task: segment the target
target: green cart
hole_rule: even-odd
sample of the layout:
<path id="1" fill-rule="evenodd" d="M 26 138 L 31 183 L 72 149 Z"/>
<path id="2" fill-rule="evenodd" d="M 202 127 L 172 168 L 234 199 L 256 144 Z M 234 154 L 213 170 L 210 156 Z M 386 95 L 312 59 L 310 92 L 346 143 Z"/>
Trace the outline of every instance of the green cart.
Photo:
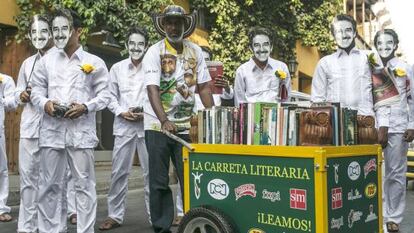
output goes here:
<path id="1" fill-rule="evenodd" d="M 381 160 L 381 148 L 376 146 L 308 147 L 227 145 L 216 145 L 196 144 L 193 151 L 184 148 L 183 154 L 184 166 L 184 207 L 186 213 L 177 232 L 190 233 L 230 233 L 294 233 L 312 232 L 323 233 L 382 233 Z"/>

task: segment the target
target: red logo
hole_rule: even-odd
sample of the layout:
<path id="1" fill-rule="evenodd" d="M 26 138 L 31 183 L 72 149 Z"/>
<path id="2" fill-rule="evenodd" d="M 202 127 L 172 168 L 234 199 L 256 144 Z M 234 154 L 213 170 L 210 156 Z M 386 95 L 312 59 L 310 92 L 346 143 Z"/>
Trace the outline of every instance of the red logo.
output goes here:
<path id="1" fill-rule="evenodd" d="M 256 193 L 255 186 L 254 184 L 245 184 L 243 185 L 238 186 L 240 187 L 235 188 L 235 193 L 236 201 L 240 198 L 247 195 L 252 197 L 256 197 Z"/>
<path id="2" fill-rule="evenodd" d="M 306 190 L 300 189 L 290 189 L 290 208 L 294 209 L 307 210 L 307 197 Z"/>
<path id="3" fill-rule="evenodd" d="M 376 159 L 374 158 L 370 160 L 364 165 L 364 177 L 366 178 L 368 174 L 372 171 L 376 171 L 377 169 Z"/>
<path id="4" fill-rule="evenodd" d="M 335 188 L 331 190 L 332 204 L 332 209 L 335 209 L 342 208 L 343 201 L 342 200 L 342 188 Z"/>

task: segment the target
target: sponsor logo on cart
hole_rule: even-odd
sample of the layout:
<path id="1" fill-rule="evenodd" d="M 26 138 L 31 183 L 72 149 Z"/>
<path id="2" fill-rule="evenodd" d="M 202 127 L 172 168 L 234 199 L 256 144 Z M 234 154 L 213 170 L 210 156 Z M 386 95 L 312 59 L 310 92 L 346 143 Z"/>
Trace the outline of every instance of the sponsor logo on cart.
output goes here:
<path id="1" fill-rule="evenodd" d="M 365 195 L 366 197 L 371 199 L 372 198 L 376 195 L 377 191 L 377 187 L 375 183 L 369 183 L 365 188 Z"/>
<path id="2" fill-rule="evenodd" d="M 366 219 L 365 221 L 366 223 L 378 219 L 378 216 L 374 213 L 374 209 L 373 204 L 370 204 L 369 207 L 369 214 L 368 214 Z"/>
<path id="3" fill-rule="evenodd" d="M 281 199 L 280 195 L 280 191 L 276 191 L 276 192 L 269 191 L 266 189 L 265 188 L 262 192 L 262 199 L 270 200 L 271 202 L 280 201 Z"/>
<path id="4" fill-rule="evenodd" d="M 228 184 L 224 181 L 220 179 L 213 179 L 208 183 L 207 188 L 209 195 L 213 198 L 217 200 L 222 200 L 226 198 L 229 194 L 229 188 Z"/>
<path id="5" fill-rule="evenodd" d="M 356 180 L 360 177 L 361 169 L 361 168 L 358 162 L 354 161 L 350 163 L 348 167 L 348 176 L 351 180 L 355 181 Z"/>
<path id="6" fill-rule="evenodd" d="M 306 190 L 300 189 L 290 189 L 290 208 L 292 209 L 307 210 L 307 197 Z"/>
<path id="7" fill-rule="evenodd" d="M 369 173 L 373 171 L 376 171 L 377 170 L 377 166 L 376 159 L 374 158 L 370 160 L 364 165 L 364 178 L 366 178 Z"/>
<path id="8" fill-rule="evenodd" d="M 343 216 L 340 216 L 342 217 L 336 219 L 334 218 L 331 219 L 331 229 L 338 229 L 338 230 L 344 225 Z"/>
<path id="9" fill-rule="evenodd" d="M 194 177 L 193 181 L 194 187 L 194 194 L 197 200 L 200 198 L 201 192 L 200 184 L 201 182 L 201 177 L 203 174 L 204 173 L 200 173 L 200 175 L 197 171 L 196 173 L 192 173 L 193 177 Z"/>
<path id="10" fill-rule="evenodd" d="M 334 210 L 337 209 L 342 208 L 343 199 L 342 198 L 342 189 L 340 186 L 339 188 L 335 188 L 331 190 L 332 205 L 332 209 Z"/>
<path id="11" fill-rule="evenodd" d="M 334 169 L 334 175 L 335 183 L 338 184 L 339 180 L 339 174 L 338 176 L 339 168 L 339 164 L 335 164 L 333 165 Z"/>
<path id="12" fill-rule="evenodd" d="M 266 232 L 258 228 L 252 228 L 248 230 L 248 233 L 266 233 Z"/>
<path id="13" fill-rule="evenodd" d="M 360 193 L 358 189 L 351 189 L 348 193 L 348 200 L 351 201 L 356 200 L 362 198 L 362 194 Z"/>
<path id="14" fill-rule="evenodd" d="M 236 201 L 242 197 L 245 196 L 250 196 L 254 198 L 256 197 L 256 192 L 257 194 L 254 184 L 244 184 L 234 189 L 235 193 L 235 195 Z"/>
<path id="15" fill-rule="evenodd" d="M 351 228 L 353 227 L 354 223 L 360 220 L 362 215 L 364 214 L 360 211 L 358 211 L 351 209 L 349 214 L 348 217 L 348 227 Z"/>

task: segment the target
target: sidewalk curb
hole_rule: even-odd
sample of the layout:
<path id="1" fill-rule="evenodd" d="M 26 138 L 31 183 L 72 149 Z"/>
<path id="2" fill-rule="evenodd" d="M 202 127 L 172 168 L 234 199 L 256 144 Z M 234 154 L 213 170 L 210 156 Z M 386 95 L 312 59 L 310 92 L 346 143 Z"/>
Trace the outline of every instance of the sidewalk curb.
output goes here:
<path id="1" fill-rule="evenodd" d="M 95 168 L 96 172 L 96 189 L 97 195 L 107 195 L 110 186 L 111 168 L 110 166 L 99 167 L 99 166 Z M 19 179 L 20 179 L 19 175 L 9 175 L 9 195 L 7 205 L 12 206 L 16 206 L 20 204 L 20 183 Z M 144 180 L 142 174 L 141 168 L 137 166 L 134 166 L 131 171 L 131 173 L 128 179 L 128 190 L 135 190 L 140 189 L 144 187 Z"/>

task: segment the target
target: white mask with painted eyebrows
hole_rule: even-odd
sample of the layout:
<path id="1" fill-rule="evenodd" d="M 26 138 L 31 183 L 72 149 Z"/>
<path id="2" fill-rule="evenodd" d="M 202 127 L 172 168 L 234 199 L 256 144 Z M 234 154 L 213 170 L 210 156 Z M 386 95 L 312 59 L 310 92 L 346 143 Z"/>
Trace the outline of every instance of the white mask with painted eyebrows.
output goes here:
<path id="1" fill-rule="evenodd" d="M 394 43 L 394 39 L 391 35 L 384 33 L 380 35 L 379 34 L 376 45 L 375 45 L 378 52 L 382 59 L 383 58 L 388 58 L 393 53 L 396 48 L 395 41 Z"/>
<path id="2" fill-rule="evenodd" d="M 37 49 L 40 50 L 46 47 L 47 44 L 50 38 L 50 33 L 48 24 L 45 21 L 41 20 L 35 19 L 31 26 L 30 34 L 30 38 L 33 46 Z"/>
<path id="3" fill-rule="evenodd" d="M 53 22 L 52 26 L 53 38 L 55 45 L 57 48 L 62 49 L 66 46 L 72 34 L 72 30 L 68 19 L 64 17 L 59 16 L 54 19 Z"/>
<path id="4" fill-rule="evenodd" d="M 257 35 L 253 38 L 252 47 L 254 55 L 259 61 L 264 62 L 269 58 L 272 48 L 270 40 L 268 36 L 264 35 Z"/>
<path id="5" fill-rule="evenodd" d="M 136 33 L 134 33 L 129 36 L 129 39 L 127 43 L 127 46 L 130 57 L 134 60 L 138 60 L 142 58 L 142 57 L 145 53 L 145 47 L 146 43 L 145 38 L 143 35 Z"/>
<path id="6" fill-rule="evenodd" d="M 342 20 L 334 22 L 333 27 L 334 25 L 334 34 L 335 40 L 339 48 L 344 49 L 348 48 L 352 43 L 353 42 L 356 35 L 356 33 L 354 30 L 351 22 L 345 20 Z"/>

